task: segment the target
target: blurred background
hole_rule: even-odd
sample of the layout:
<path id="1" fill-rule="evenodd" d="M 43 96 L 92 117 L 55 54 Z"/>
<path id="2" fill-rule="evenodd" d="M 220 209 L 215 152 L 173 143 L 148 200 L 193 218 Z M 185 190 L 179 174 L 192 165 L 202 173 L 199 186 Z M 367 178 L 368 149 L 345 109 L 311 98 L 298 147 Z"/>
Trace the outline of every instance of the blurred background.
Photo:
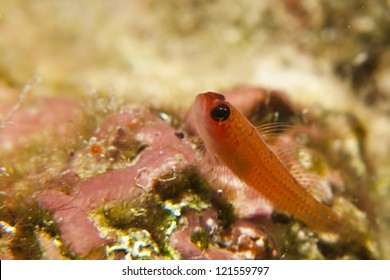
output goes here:
<path id="1" fill-rule="evenodd" d="M 366 131 L 366 147 L 375 167 L 375 175 L 372 179 L 372 195 L 377 204 L 378 221 L 383 227 L 381 234 L 384 257 L 390 258 L 389 230 L 390 214 L 390 0 L 362 1 L 310 0 L 249 0 L 240 2 L 224 0 L 184 0 L 180 1 L 126 0 L 31 1 L 19 0 L 2 0 L 0 4 L 0 114 L 0 120 L 7 114 L 1 108 L 18 101 L 24 86 L 30 85 L 29 97 L 56 96 L 68 96 L 93 99 L 97 93 L 151 106 L 170 106 L 183 112 L 190 107 L 194 97 L 199 92 L 224 90 L 239 85 L 252 85 L 285 91 L 296 102 L 309 108 L 318 107 L 354 114 L 364 124 Z"/>

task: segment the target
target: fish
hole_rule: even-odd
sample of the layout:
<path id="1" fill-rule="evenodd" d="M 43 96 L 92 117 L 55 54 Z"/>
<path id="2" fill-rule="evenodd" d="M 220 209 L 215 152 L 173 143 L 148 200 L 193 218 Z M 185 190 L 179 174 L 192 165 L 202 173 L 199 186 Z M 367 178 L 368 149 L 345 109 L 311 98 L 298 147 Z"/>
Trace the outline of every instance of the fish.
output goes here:
<path id="1" fill-rule="evenodd" d="M 332 208 L 317 200 L 293 175 L 283 161 L 267 142 L 266 137 L 241 113 L 225 99 L 224 95 L 213 92 L 205 92 L 196 96 L 191 112 L 196 129 L 205 146 L 206 150 L 214 156 L 243 182 L 266 198 L 274 207 L 295 217 L 314 230 L 327 233 L 340 233 L 343 223 L 338 215 Z"/>

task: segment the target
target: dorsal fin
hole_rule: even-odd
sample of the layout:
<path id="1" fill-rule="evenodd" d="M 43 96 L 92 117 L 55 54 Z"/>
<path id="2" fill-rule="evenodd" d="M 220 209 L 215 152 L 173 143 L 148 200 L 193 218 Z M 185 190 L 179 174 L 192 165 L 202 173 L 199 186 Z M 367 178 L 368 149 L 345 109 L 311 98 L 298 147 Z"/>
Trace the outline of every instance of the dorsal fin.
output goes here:
<path id="1" fill-rule="evenodd" d="M 299 147 L 287 142 L 291 142 L 291 140 L 289 140 L 284 137 L 279 137 L 269 145 L 270 148 L 280 161 L 290 170 L 297 162 L 297 154 Z M 292 143 L 295 144 L 295 142 Z"/>
<path id="2" fill-rule="evenodd" d="M 333 198 L 332 192 L 330 186 L 327 181 L 317 174 L 310 172 L 306 170 L 301 166 L 293 168 L 290 172 L 300 185 L 306 189 L 310 194 L 320 202 L 327 203 L 325 204 L 330 204 Z"/>
<path id="3" fill-rule="evenodd" d="M 256 127 L 259 132 L 263 137 L 265 139 L 267 143 L 271 144 L 276 141 L 278 136 L 290 129 L 293 126 L 291 125 L 279 122 L 274 122 L 270 123 L 267 123 Z"/>
<path id="4" fill-rule="evenodd" d="M 307 191 L 320 202 L 323 202 L 329 204 L 333 198 L 330 186 L 325 179 L 323 179 L 320 175 L 315 173 L 308 169 L 300 162 L 299 158 L 299 154 L 302 152 L 310 154 L 310 152 L 304 147 L 293 140 L 289 137 L 278 137 L 278 141 L 274 141 L 270 147 L 273 152 L 289 171 L 296 181 Z"/>

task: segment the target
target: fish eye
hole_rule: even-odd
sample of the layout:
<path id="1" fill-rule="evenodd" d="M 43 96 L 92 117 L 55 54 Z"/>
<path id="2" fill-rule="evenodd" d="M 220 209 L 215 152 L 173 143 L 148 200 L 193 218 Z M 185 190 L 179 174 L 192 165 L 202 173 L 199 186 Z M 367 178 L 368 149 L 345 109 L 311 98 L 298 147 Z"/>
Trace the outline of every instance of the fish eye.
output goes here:
<path id="1" fill-rule="evenodd" d="M 215 121 L 220 122 L 225 121 L 229 118 L 230 114 L 230 109 L 228 105 L 222 103 L 215 107 L 210 113 L 211 118 Z"/>

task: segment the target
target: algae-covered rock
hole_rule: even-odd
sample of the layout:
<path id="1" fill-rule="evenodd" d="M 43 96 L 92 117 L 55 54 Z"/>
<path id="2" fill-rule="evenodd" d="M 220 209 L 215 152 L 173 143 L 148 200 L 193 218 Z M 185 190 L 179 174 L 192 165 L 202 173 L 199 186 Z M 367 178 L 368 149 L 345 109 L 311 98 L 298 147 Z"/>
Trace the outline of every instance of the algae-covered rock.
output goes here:
<path id="1" fill-rule="evenodd" d="M 289 126 L 280 132 L 274 145 L 282 150 L 287 147 L 294 152 L 286 154 L 292 159 L 286 162 L 300 162 L 304 171 L 315 175 L 317 186 L 313 186 L 318 200 L 328 204 L 345 219 L 354 230 L 359 232 L 358 237 L 342 235 L 330 237 L 314 230 L 285 213 L 280 213 L 259 193 L 243 183 L 233 174 L 211 162 L 203 160 L 204 152 L 198 149 L 199 140 L 192 129 L 191 118 L 186 117 L 186 127 L 193 136 L 188 136 L 182 129 L 184 125 L 173 127 L 160 115 L 142 107 L 128 107 L 103 117 L 100 125 L 84 144 L 74 149 L 57 173 L 36 173 L 34 180 L 21 176 L 17 180 L 7 179 L 3 194 L 2 223 L 12 229 L 13 234 L 4 236 L 3 250 L 5 257 L 10 253 L 15 258 L 60 258 L 195 259 L 251 259 L 284 258 L 314 259 L 379 258 L 376 232 L 367 225 L 371 222 L 370 199 L 361 194 L 369 185 L 368 177 L 372 169 L 367 161 L 368 157 L 361 148 L 364 142 L 364 130 L 351 115 L 319 111 L 305 114 L 282 94 L 254 88 L 239 88 L 226 95 L 237 108 L 249 108 L 244 110 L 250 119 L 261 123 L 269 121 L 268 116 L 281 116 Z M 40 182 L 40 186 L 23 192 L 23 186 Z M 333 129 L 334 118 L 338 118 L 338 130 Z M 24 200 L 24 204 L 18 205 L 16 197 Z M 15 221 L 21 218 L 26 219 L 26 224 Z M 50 239 L 58 245 L 49 247 Z M 340 154 L 349 161 L 339 158 Z"/>
<path id="2" fill-rule="evenodd" d="M 117 259 L 237 258 L 362 259 L 390 258 L 390 210 L 387 201 L 390 195 L 389 47 L 390 11 L 389 1 L 321 1 L 291 0 L 233 2 L 224 0 L 212 1 L 189 0 L 179 1 L 104 1 L 82 0 L 78 2 L 2 0 L 0 17 L 0 96 L 0 258 L 45 259 L 61 258 L 68 259 L 90 258 Z M 290 150 L 285 156 L 298 162 L 311 179 L 320 182 L 313 192 L 314 196 L 343 216 L 358 233 L 354 236 L 327 236 L 313 230 L 286 213 L 281 213 L 255 191 L 244 184 L 222 166 L 202 160 L 204 153 L 188 111 L 197 92 L 219 91 L 255 124 L 267 132 L 267 123 L 279 122 L 290 129 L 279 128 L 275 152 Z"/>

